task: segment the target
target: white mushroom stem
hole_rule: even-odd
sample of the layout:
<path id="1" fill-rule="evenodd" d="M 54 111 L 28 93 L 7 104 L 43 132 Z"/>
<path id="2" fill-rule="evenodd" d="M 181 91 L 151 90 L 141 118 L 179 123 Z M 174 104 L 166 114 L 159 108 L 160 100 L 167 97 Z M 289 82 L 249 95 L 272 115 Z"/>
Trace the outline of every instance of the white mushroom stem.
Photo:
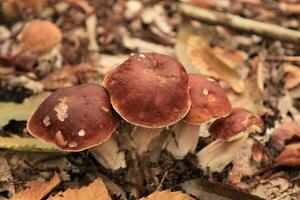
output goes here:
<path id="1" fill-rule="evenodd" d="M 125 168 L 126 166 L 125 156 L 124 152 L 120 151 L 119 147 L 116 140 L 115 140 L 114 136 L 113 136 L 108 139 L 108 140 L 101 144 L 91 148 L 89 150 L 98 162 L 107 169 L 116 170 L 120 169 L 121 168 Z"/>
<path id="2" fill-rule="evenodd" d="M 95 14 L 94 14 L 90 16 L 86 19 L 86 24 L 87 32 L 89 40 L 88 50 L 93 51 L 97 51 L 99 50 L 99 46 L 97 42 L 96 36 L 97 36 L 96 30 L 97 24 L 97 18 Z"/>
<path id="3" fill-rule="evenodd" d="M 213 172 L 221 172 L 228 164 L 232 162 L 232 161 L 239 152 L 241 149 L 245 144 L 249 135 L 249 131 L 245 131 L 238 134 L 232 139 L 228 140 L 218 139 L 214 141 L 197 153 L 198 163 L 199 167 L 205 171 L 209 170 Z"/>
<path id="4" fill-rule="evenodd" d="M 151 143 L 155 138 L 159 137 L 162 131 L 162 128 L 158 128 L 152 129 L 148 128 L 136 127 L 135 128 L 132 133 L 132 137 L 134 142 L 136 146 L 136 150 L 138 154 L 139 155 L 143 155 L 141 154 L 147 151 L 148 151 Z"/>
<path id="5" fill-rule="evenodd" d="M 181 121 L 174 125 L 173 129 L 174 137 L 169 137 L 169 141 L 166 148 L 168 152 L 170 152 L 175 158 L 180 160 L 184 158 L 188 153 L 194 153 L 196 149 L 201 131 L 201 125 L 197 125 L 186 123 Z"/>

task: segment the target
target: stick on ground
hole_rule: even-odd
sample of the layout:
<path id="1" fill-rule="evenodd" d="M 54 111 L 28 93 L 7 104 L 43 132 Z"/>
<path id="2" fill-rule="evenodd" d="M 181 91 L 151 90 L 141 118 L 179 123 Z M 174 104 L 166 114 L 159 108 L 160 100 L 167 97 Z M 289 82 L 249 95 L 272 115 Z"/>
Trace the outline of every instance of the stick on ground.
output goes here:
<path id="1" fill-rule="evenodd" d="M 180 9 L 183 14 L 184 15 L 203 22 L 206 23 L 227 26 L 239 30 L 248 32 L 263 36 L 282 41 L 298 44 L 300 44 L 300 32 L 295 30 L 289 29 L 278 25 L 266 23 L 240 17 L 235 15 L 213 11 L 197 7 L 184 3 L 180 4 Z"/>

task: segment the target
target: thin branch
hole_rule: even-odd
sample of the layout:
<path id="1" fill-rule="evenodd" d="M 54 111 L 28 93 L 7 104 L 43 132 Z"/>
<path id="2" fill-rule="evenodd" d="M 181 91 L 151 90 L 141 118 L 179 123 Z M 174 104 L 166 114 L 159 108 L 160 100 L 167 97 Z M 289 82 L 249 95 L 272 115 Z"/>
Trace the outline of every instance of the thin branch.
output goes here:
<path id="1" fill-rule="evenodd" d="M 180 9 L 183 15 L 187 16 L 200 21 L 211 24 L 221 25 L 233 28 L 239 30 L 256 34 L 274 39 L 292 43 L 300 44 L 300 32 L 295 30 L 289 29 L 278 25 L 266 23 L 240 17 L 235 15 L 224 13 L 209 10 L 197 7 L 184 3 L 180 4 Z"/>

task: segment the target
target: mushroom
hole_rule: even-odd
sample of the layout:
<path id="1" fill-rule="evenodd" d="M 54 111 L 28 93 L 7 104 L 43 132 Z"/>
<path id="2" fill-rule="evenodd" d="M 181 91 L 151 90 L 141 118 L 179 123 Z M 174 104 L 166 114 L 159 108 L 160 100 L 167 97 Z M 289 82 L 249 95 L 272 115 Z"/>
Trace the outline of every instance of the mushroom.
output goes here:
<path id="1" fill-rule="evenodd" d="M 172 125 L 182 119 L 188 113 L 191 103 L 188 88 L 188 75 L 183 66 L 175 59 L 166 55 L 155 53 L 143 53 L 145 54 L 134 55 L 119 66 L 106 75 L 104 82 L 104 86 L 109 93 L 112 105 L 116 112 L 126 121 L 137 126 L 133 132 L 138 154 L 141 154 L 148 149 L 150 142 L 161 133 L 162 128 Z"/>
<path id="2" fill-rule="evenodd" d="M 197 153 L 197 165 L 201 168 L 206 171 L 208 169 L 215 172 L 221 172 L 234 158 L 245 144 L 248 138 L 250 133 L 261 132 L 264 127 L 262 119 L 257 115 L 245 109 L 241 108 L 234 108 L 230 114 L 226 117 L 218 119 L 210 125 L 209 131 L 213 137 L 218 138 Z"/>
<path id="3" fill-rule="evenodd" d="M 67 87 L 56 91 L 49 96 L 38 108 L 29 119 L 27 125 L 27 130 L 31 135 L 44 141 L 55 145 L 60 149 L 67 151 L 76 152 L 88 149 L 103 166 L 110 169 L 115 170 L 125 166 L 125 160 L 123 152 L 119 152 L 118 146 L 112 135 L 112 134 L 118 125 L 118 119 L 114 114 L 106 90 L 101 86 L 94 84 L 81 84 L 83 85 Z"/>
<path id="4" fill-rule="evenodd" d="M 43 20 L 36 20 L 31 22 L 23 29 L 22 36 L 20 45 L 21 51 L 27 51 L 38 54 L 44 53 L 50 50 L 56 46 L 61 42 L 62 38 L 62 34 L 60 30 L 56 25 L 49 21 Z"/>
<path id="5" fill-rule="evenodd" d="M 189 91 L 191 99 L 191 107 L 188 113 L 183 120 L 177 123 L 174 127 L 174 136 L 168 144 L 166 149 L 177 159 L 181 159 L 185 157 L 187 153 L 194 153 L 196 149 L 198 141 L 199 135 L 209 123 L 213 120 L 223 117 L 227 116 L 231 111 L 231 105 L 223 89 L 219 84 L 219 83 L 212 79 L 198 74 L 189 74 L 189 85 L 190 89 Z"/>

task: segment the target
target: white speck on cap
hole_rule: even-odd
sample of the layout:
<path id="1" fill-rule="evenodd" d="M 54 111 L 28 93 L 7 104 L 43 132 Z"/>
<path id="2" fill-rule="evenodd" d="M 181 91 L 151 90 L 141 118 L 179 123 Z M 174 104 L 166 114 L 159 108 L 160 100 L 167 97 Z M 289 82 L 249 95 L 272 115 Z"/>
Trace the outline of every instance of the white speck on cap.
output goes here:
<path id="1" fill-rule="evenodd" d="M 82 137 L 85 136 L 85 130 L 81 129 L 78 133 L 78 136 Z"/>

